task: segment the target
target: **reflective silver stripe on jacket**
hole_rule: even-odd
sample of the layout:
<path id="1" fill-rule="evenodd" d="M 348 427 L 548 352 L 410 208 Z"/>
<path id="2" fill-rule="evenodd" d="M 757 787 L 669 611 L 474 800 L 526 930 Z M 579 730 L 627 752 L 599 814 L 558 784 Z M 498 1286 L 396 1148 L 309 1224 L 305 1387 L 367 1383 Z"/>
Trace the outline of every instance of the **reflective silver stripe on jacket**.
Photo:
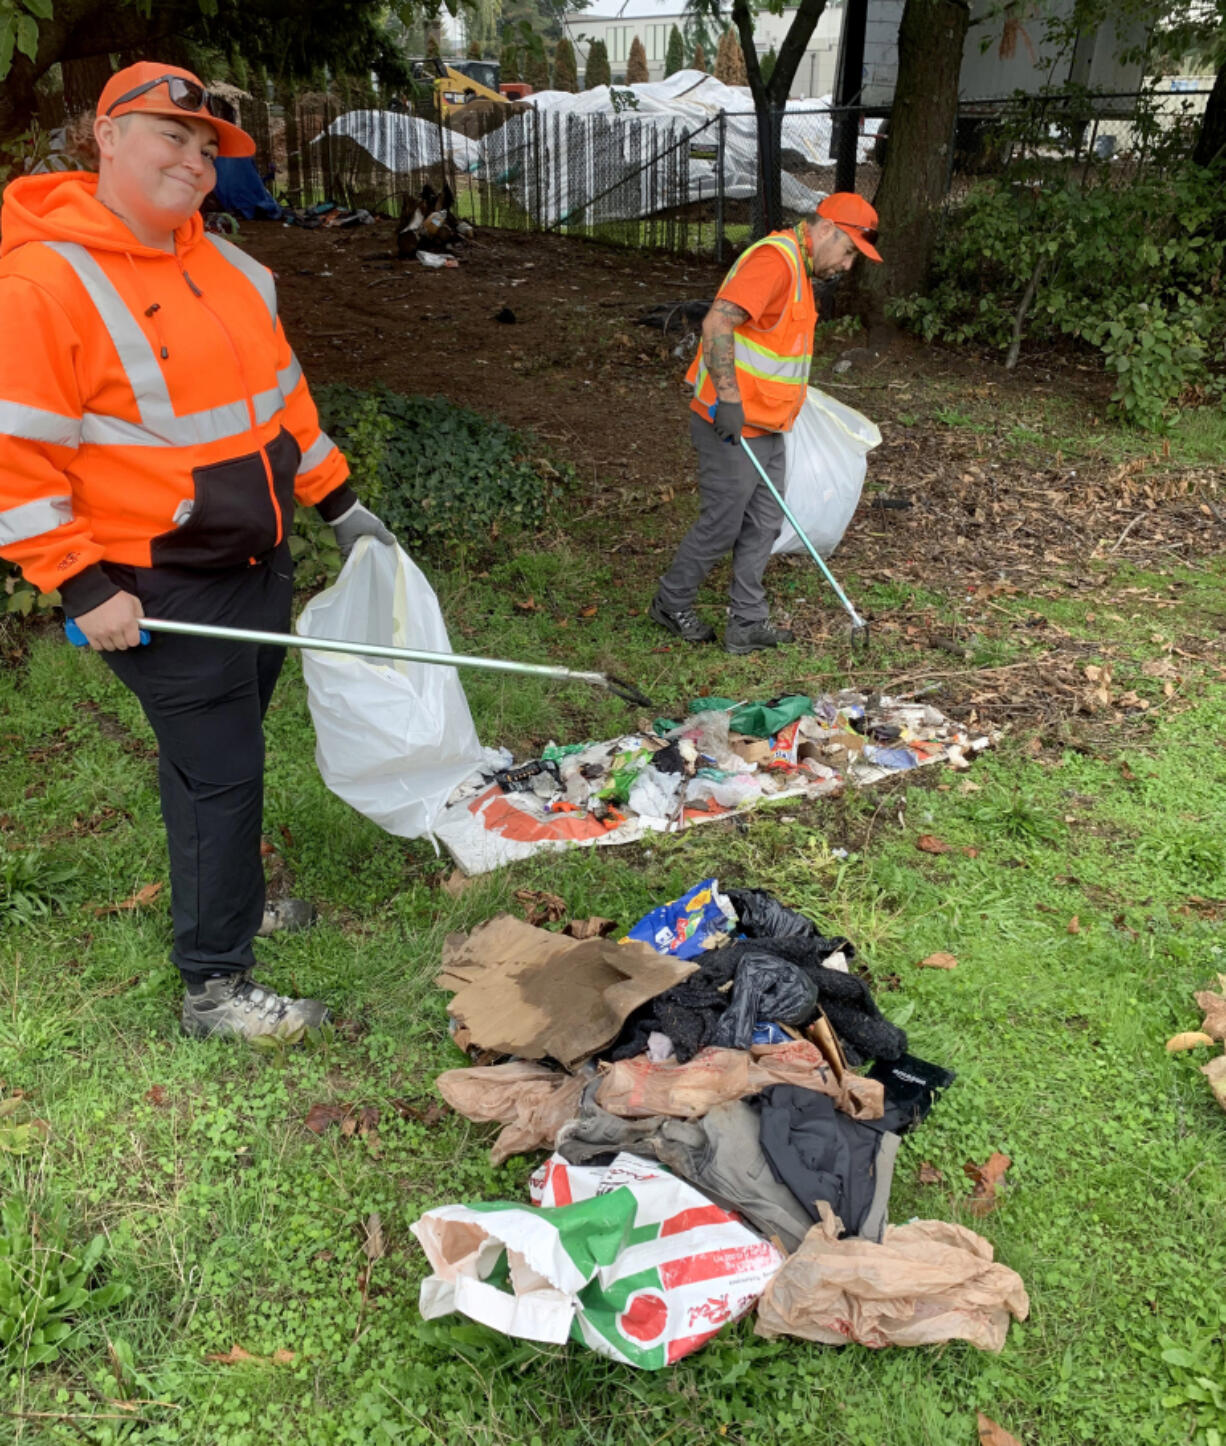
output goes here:
<path id="1" fill-rule="evenodd" d="M 85 413 L 80 425 L 80 443 L 110 446 L 195 446 L 225 440 L 250 432 L 252 423 L 245 400 L 177 416 L 155 351 L 115 287 L 86 248 L 75 243 L 44 242 L 67 261 L 86 290 L 117 351 L 136 402 L 141 422 L 134 423 L 105 414 Z M 279 385 L 253 397 L 257 426 L 272 420 L 285 406 L 284 389 Z M 235 247 L 221 253 L 230 261 L 233 253 L 242 259 L 244 274 L 253 266 L 263 275 L 268 287 L 259 287 L 267 304 L 270 300 L 275 320 L 275 289 L 270 275 Z M 302 372 L 295 357 L 277 378 L 294 376 L 295 385 Z"/>
<path id="2" fill-rule="evenodd" d="M 23 440 L 38 442 L 76 449 L 80 445 L 81 419 L 23 404 L 0 400 L 0 435 Z"/>
<path id="3" fill-rule="evenodd" d="M 738 333 L 734 333 L 734 353 L 736 366 L 756 377 L 792 384 L 803 384 L 807 382 L 811 366 L 811 356 L 806 353 L 795 356 L 786 356 L 775 353 Z"/>
<path id="4" fill-rule="evenodd" d="M 291 361 L 287 367 L 278 371 L 277 376 L 278 385 L 286 398 L 290 396 L 301 380 L 303 375 L 303 370 L 295 354 L 291 353 Z"/>
<path id="5" fill-rule="evenodd" d="M 7 546 L 33 538 L 73 521 L 72 500 L 70 494 L 35 499 L 12 508 L 0 511 L 0 546 Z"/>
<path id="6" fill-rule="evenodd" d="M 312 470 L 323 463 L 334 449 L 336 445 L 327 434 L 321 431 L 316 439 L 306 450 L 302 455 L 297 471 L 297 475 L 301 475 Z"/>
<path id="7" fill-rule="evenodd" d="M 277 321 L 277 304 L 275 283 L 269 270 L 235 245 L 211 233 L 206 233 L 205 239 L 213 245 L 224 258 L 244 275 L 259 292 L 269 312 L 274 329 Z"/>

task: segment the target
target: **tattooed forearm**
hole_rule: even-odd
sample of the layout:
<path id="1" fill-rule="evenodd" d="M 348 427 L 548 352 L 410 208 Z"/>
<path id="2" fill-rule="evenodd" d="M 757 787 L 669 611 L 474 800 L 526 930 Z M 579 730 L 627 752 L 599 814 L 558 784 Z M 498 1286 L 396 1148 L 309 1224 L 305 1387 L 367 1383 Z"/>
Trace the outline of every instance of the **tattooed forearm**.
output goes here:
<path id="1" fill-rule="evenodd" d="M 703 356 L 718 398 L 727 401 L 739 401 L 739 391 L 736 380 L 734 360 L 734 328 L 749 319 L 749 313 L 732 303 L 716 298 L 703 323 Z"/>

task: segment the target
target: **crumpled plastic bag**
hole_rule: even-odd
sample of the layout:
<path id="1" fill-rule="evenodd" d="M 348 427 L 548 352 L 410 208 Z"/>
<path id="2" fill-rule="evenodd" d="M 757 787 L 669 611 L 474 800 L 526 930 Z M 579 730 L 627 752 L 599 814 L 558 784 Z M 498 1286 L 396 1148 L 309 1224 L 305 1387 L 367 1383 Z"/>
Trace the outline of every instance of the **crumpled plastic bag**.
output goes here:
<path id="1" fill-rule="evenodd" d="M 715 1045 L 744 1050 L 750 1046 L 756 1022 L 761 1019 L 792 1025 L 807 1024 L 817 1014 L 819 993 L 817 984 L 800 966 L 764 952 L 745 954 L 737 968 L 730 1004 L 719 1021 L 714 1040 Z"/>
<path id="2" fill-rule="evenodd" d="M 505 1126 L 490 1150 L 490 1163 L 497 1166 L 509 1157 L 542 1148 L 553 1149 L 558 1129 L 578 1112 L 580 1098 L 591 1073 L 568 1074 L 533 1061 L 517 1060 L 486 1067 L 461 1067 L 444 1072 L 434 1082 L 443 1098 L 456 1112 L 475 1122 L 500 1122 Z"/>
<path id="3" fill-rule="evenodd" d="M 783 1260 L 777 1249 L 701 1193 L 654 1162 L 620 1153 L 609 1167 L 575 1167 L 556 1154 L 532 1179 L 532 1197 L 538 1208 L 493 1201 L 479 1206 L 451 1205 L 428 1211 L 411 1227 L 435 1272 L 421 1283 L 420 1310 L 428 1320 L 457 1311 L 510 1336 L 556 1344 L 572 1338 L 615 1360 L 644 1369 L 664 1368 L 701 1347 L 726 1324 L 747 1313 Z"/>
<path id="4" fill-rule="evenodd" d="M 838 1239 L 843 1224 L 825 1202 L 818 1202 L 822 1217 L 767 1287 L 760 1304 L 756 1333 L 769 1338 L 786 1335 L 838 1346 L 851 1341 L 873 1348 L 932 1344 L 962 1338 L 979 1349 L 997 1352 L 1003 1349 L 1010 1319 L 1025 1320 L 1029 1312 L 1029 1298 L 1019 1274 L 995 1260 L 992 1244 L 966 1227 L 942 1221 L 917 1221 L 886 1229 L 881 1244 L 860 1238 Z"/>

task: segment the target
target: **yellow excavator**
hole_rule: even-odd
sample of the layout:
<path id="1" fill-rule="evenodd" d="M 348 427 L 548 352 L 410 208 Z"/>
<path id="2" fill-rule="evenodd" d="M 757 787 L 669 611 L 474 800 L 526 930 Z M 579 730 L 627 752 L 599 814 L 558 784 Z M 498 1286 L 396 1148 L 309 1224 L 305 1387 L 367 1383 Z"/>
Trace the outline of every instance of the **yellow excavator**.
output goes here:
<path id="1" fill-rule="evenodd" d="M 493 101 L 502 104 L 508 103 L 509 98 L 498 90 L 499 67 L 496 62 L 467 60 L 448 62 L 439 57 L 429 57 L 412 64 L 413 78 L 421 83 L 431 83 L 445 120 L 454 111 L 478 99 Z"/>

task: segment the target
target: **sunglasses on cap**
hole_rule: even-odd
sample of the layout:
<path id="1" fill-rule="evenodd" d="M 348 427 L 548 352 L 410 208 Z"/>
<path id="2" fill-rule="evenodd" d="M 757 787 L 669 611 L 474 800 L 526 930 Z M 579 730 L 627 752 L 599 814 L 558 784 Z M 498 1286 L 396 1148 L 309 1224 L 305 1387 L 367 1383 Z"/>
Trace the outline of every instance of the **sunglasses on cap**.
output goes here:
<path id="1" fill-rule="evenodd" d="M 179 76 L 164 75 L 144 83 L 126 92 L 107 107 L 105 114 L 109 116 L 117 107 L 129 103 L 144 94 L 161 85 L 166 84 L 169 99 L 177 108 L 190 113 L 205 111 L 221 119 L 215 106 L 215 98 L 202 86 L 196 82 Z"/>
<path id="2" fill-rule="evenodd" d="M 867 227 L 844 221 L 836 221 L 836 225 L 845 231 L 853 230 L 860 233 L 869 244 L 875 246 L 878 239 L 878 230 L 874 227 Z"/>

